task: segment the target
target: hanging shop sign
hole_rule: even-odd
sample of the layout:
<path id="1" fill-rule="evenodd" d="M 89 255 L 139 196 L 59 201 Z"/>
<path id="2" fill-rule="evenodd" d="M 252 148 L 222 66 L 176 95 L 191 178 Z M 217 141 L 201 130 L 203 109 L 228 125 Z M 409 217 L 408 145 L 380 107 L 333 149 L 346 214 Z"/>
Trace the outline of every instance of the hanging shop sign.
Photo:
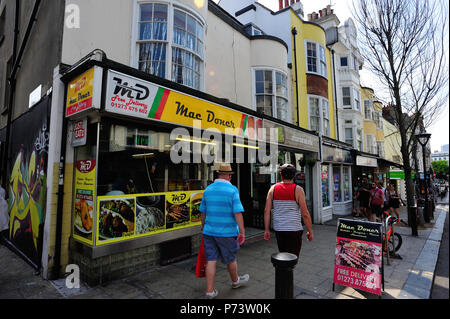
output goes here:
<path id="1" fill-rule="evenodd" d="M 382 239 L 382 224 L 380 223 L 358 221 L 350 219 L 338 219 L 337 234 L 333 285 L 336 284 L 360 289 L 374 294 L 381 295 L 382 291 L 383 274 Z"/>
<path id="2" fill-rule="evenodd" d="M 201 224 L 199 208 L 204 191 L 183 191 L 181 192 L 151 193 L 149 194 L 132 194 L 108 196 L 99 196 L 97 200 L 97 230 L 96 245 L 101 245 L 129 240 L 183 228 L 196 226 Z"/>
<path id="3" fill-rule="evenodd" d="M 93 246 L 94 214 L 95 196 L 96 166 L 96 159 L 91 159 L 89 160 L 81 160 L 76 162 L 74 193 L 73 226 L 73 238 Z"/>
<path id="4" fill-rule="evenodd" d="M 105 107 L 106 111 L 134 117 L 157 120 L 191 127 L 200 124 L 202 129 L 217 129 L 222 133 L 226 133 L 256 140 L 258 128 L 262 128 L 262 119 L 221 106 L 201 99 L 159 86 L 153 83 L 133 77 L 114 71 L 109 70 L 108 75 L 106 95 L 106 103 Z"/>
<path id="5" fill-rule="evenodd" d="M 378 167 L 376 158 L 367 157 L 358 155 L 357 157 L 356 155 L 356 165 L 359 166 L 376 167 Z"/>
<path id="6" fill-rule="evenodd" d="M 288 146 L 308 151 L 315 152 L 319 152 L 319 140 L 318 136 L 313 135 L 284 125 L 279 124 L 275 122 L 268 120 L 264 120 L 264 126 L 266 134 L 266 140 L 270 140 L 271 129 L 276 127 L 278 134 L 278 143 Z"/>
<path id="7" fill-rule="evenodd" d="M 86 144 L 87 136 L 87 119 L 85 118 L 86 119 L 75 121 L 73 122 L 72 139 L 72 144 L 71 142 L 72 147 L 84 146 Z"/>
<path id="8" fill-rule="evenodd" d="M 103 69 L 99 67 L 93 67 L 76 78 L 69 83 L 67 89 L 66 112 L 66 117 L 75 115 L 90 109 L 100 109 L 102 75 Z"/>
<path id="9" fill-rule="evenodd" d="M 405 178 L 405 172 L 403 171 L 390 171 L 389 174 L 389 178 L 392 179 L 400 179 L 404 180 Z M 413 172 L 411 172 L 411 178 L 414 179 L 415 179 L 415 173 Z"/>
<path id="10" fill-rule="evenodd" d="M 353 162 L 351 151 L 325 145 L 324 144 L 322 148 L 323 162 L 341 163 L 352 164 Z"/>

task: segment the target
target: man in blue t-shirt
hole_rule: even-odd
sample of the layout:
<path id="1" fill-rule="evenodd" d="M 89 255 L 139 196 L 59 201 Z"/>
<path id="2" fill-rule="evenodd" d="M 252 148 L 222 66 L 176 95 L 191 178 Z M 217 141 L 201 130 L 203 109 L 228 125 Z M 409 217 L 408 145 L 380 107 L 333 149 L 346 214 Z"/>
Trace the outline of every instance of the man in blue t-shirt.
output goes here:
<path id="1" fill-rule="evenodd" d="M 214 282 L 217 260 L 220 256 L 222 262 L 227 265 L 227 269 L 232 281 L 231 288 L 237 288 L 248 282 L 249 278 L 248 274 L 239 277 L 238 273 L 236 256 L 240 246 L 245 240 L 245 232 L 242 212 L 243 214 L 244 209 L 240 200 L 238 189 L 231 184 L 232 170 L 230 164 L 222 164 L 219 169 L 218 173 L 218 177 L 213 184 L 209 185 L 204 191 L 202 201 L 199 209 L 201 213 L 203 234 L 205 253 L 207 261 L 206 272 L 206 298 L 213 298 L 218 295 L 218 291 L 214 287 Z"/>

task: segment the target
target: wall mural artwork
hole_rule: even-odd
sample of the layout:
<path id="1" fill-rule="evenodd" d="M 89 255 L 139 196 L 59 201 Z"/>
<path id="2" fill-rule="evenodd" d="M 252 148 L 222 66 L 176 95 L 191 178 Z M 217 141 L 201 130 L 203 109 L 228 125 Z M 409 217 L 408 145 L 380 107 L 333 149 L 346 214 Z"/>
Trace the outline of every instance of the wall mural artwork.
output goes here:
<path id="1" fill-rule="evenodd" d="M 46 180 L 49 132 L 48 127 L 47 111 L 49 106 L 49 100 L 44 100 L 31 111 L 16 120 L 13 124 L 13 136 L 12 149 L 12 160 L 9 181 L 9 201 L 10 225 L 9 233 L 10 241 L 32 261 L 39 267 L 41 263 L 43 229 L 45 218 L 47 185 Z"/>

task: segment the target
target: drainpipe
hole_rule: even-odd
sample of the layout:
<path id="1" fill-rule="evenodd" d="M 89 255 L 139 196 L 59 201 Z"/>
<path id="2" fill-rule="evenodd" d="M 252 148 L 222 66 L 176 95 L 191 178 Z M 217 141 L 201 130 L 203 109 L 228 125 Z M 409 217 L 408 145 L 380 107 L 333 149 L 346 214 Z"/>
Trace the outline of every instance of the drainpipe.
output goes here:
<path id="1" fill-rule="evenodd" d="M 9 150 L 10 146 L 11 127 L 12 119 L 12 112 L 14 97 L 16 86 L 16 76 L 28 41 L 31 34 L 32 27 L 37 20 L 36 18 L 40 6 L 41 0 L 36 0 L 28 24 L 18 55 L 17 54 L 17 50 L 19 30 L 19 14 L 20 8 L 19 4 L 20 0 L 16 0 L 15 17 L 15 24 L 13 46 L 13 67 L 8 79 L 10 83 L 10 93 L 8 109 L 4 155 L 3 159 L 2 172 L 3 172 L 2 181 L 5 189 L 7 189 L 7 164 L 10 154 Z"/>
<path id="2" fill-rule="evenodd" d="M 331 49 L 332 57 L 332 67 L 333 75 L 334 97 L 336 125 L 336 140 L 340 141 L 339 140 L 339 127 L 338 110 L 337 97 L 336 78 L 335 59 L 335 53 L 333 49 Z"/>
<path id="3" fill-rule="evenodd" d="M 294 52 L 295 70 L 295 85 L 296 95 L 297 115 L 297 124 L 300 128 L 300 115 L 299 106 L 298 87 L 297 67 L 296 42 L 296 39 L 297 31 L 295 27 L 291 30 L 293 37 Z"/>

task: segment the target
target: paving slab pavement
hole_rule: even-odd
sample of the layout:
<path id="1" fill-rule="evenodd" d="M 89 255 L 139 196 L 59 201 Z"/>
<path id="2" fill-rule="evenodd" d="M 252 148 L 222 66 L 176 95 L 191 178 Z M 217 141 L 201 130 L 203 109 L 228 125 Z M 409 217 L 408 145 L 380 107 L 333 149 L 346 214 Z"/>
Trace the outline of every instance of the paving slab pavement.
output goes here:
<path id="1" fill-rule="evenodd" d="M 65 285 L 65 279 L 47 281 L 36 275 L 31 267 L 4 246 L 0 244 L 0 268 L 5 270 L 0 274 L 0 299 L 146 299 L 204 299 L 205 280 L 195 277 L 196 256 L 191 258 L 125 278 L 94 287 L 82 284 L 80 288 L 68 289 Z M 428 299 L 442 235 L 443 221 L 448 213 L 448 206 L 439 206 L 435 213 L 435 222 L 418 229 L 419 236 L 412 236 L 410 227 L 396 227 L 395 231 L 403 236 L 403 244 L 398 253 L 402 259 L 390 259 L 389 264 L 384 266 L 385 284 L 382 299 Z M 378 296 L 348 287 L 336 285 L 333 292 L 333 277 L 337 219 L 322 225 L 312 225 L 316 236 L 313 242 L 303 241 L 299 262 L 294 269 L 294 299 L 378 299 Z M 250 281 L 248 285 L 238 289 L 231 289 L 229 277 L 225 266 L 219 262 L 215 281 L 219 294 L 218 298 L 239 300 L 246 299 L 274 299 L 275 287 L 275 270 L 270 260 L 272 254 L 278 251 L 274 235 L 271 241 L 257 240 L 244 244 L 238 254 L 239 273 L 250 273 Z M 403 209 L 401 218 L 406 214 Z"/>

